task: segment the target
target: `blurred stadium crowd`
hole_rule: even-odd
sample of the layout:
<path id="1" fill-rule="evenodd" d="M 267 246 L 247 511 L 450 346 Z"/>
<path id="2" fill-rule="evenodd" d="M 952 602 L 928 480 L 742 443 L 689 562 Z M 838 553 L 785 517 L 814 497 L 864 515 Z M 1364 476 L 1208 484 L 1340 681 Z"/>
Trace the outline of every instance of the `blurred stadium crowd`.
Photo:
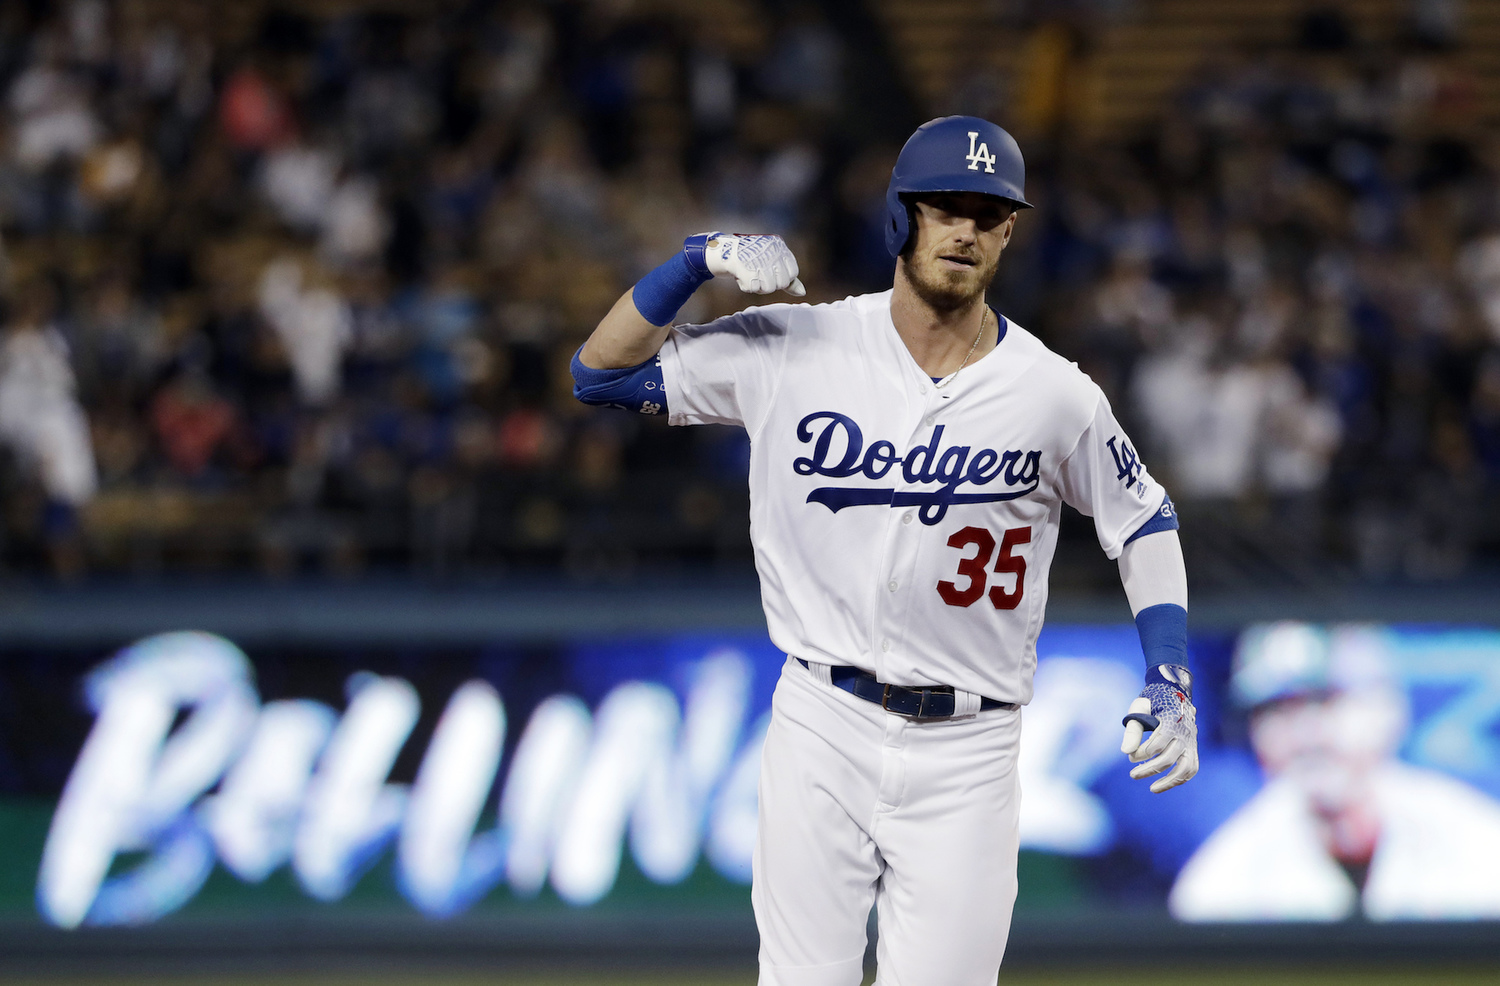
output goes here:
<path id="1" fill-rule="evenodd" d="M 342 574 L 397 568 L 433 573 L 561 568 L 574 576 L 624 578 L 646 566 L 742 566 L 748 556 L 744 435 L 584 409 L 571 399 L 567 360 L 615 298 L 698 229 L 780 231 L 796 248 L 813 301 L 890 286 L 882 240 L 883 191 L 899 141 L 928 114 L 860 80 L 900 72 L 847 2 L 551 0 L 391 5 L 360 13 L 331 2 L 284 5 L 78 0 L 0 6 L 0 197 L 5 325 L 0 367 L 4 567 L 19 572 L 308 571 Z M 1026 73 L 999 87 L 962 82 L 932 110 L 982 113 L 1019 131 L 1037 211 L 1023 216 L 992 300 L 1095 376 L 1180 504 L 1196 580 L 1456 577 L 1500 558 L 1500 149 L 1442 32 L 1375 43 L 1327 12 L 1287 24 L 1285 43 L 1210 57 L 1151 131 L 1104 139 L 1075 134 L 1066 117 L 1020 119 Z M 734 290 L 712 284 L 682 314 L 695 321 L 742 305 Z M 1045 32 L 1036 4 L 992 4 L 1005 29 Z"/>

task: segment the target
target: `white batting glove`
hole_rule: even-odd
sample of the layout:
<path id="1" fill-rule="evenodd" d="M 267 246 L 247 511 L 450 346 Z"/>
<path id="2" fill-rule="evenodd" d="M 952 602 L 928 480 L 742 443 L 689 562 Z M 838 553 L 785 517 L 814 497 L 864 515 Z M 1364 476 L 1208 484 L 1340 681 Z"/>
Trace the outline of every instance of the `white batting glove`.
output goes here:
<path id="1" fill-rule="evenodd" d="M 1160 793 L 1186 782 L 1198 772 L 1196 712 L 1191 700 L 1191 674 L 1186 667 L 1162 664 L 1148 669 L 1145 688 L 1132 703 L 1122 723 L 1126 729 L 1121 749 L 1136 766 L 1129 773 L 1134 780 L 1171 771 L 1151 784 L 1150 791 Z M 1148 731 L 1152 734 L 1142 743 L 1143 735 Z"/>
<path id="2" fill-rule="evenodd" d="M 803 297 L 807 292 L 798 278 L 799 270 L 795 257 L 780 236 L 768 234 L 742 234 L 711 232 L 689 236 L 684 245 L 691 263 L 702 263 L 712 275 L 728 275 L 734 277 L 740 289 L 746 293 L 769 294 L 783 290 L 796 297 Z"/>

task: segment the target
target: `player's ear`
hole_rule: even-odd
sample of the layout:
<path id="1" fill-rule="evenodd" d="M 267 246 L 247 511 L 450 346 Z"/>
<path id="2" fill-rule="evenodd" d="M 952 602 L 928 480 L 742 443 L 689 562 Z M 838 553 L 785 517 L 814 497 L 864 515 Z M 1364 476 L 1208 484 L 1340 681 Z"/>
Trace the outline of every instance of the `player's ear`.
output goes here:
<path id="1" fill-rule="evenodd" d="M 1018 210 L 1012 209 L 1002 224 L 1002 249 L 1008 246 L 1016 221 Z"/>

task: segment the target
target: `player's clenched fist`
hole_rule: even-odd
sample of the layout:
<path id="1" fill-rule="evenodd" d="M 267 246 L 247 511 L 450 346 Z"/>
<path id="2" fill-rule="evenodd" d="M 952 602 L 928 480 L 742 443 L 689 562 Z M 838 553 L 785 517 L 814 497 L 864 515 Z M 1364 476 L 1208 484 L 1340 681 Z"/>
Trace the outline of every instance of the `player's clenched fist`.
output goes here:
<path id="1" fill-rule="evenodd" d="M 1125 733 L 1121 749 L 1136 766 L 1131 771 L 1130 777 L 1139 779 L 1170 771 L 1167 775 L 1152 783 L 1150 790 L 1157 793 L 1176 787 L 1196 775 L 1199 768 L 1195 709 L 1191 701 L 1191 674 L 1185 667 L 1164 664 L 1153 667 L 1147 671 L 1145 688 L 1133 702 L 1123 721 Z M 1148 731 L 1152 734 L 1143 741 L 1143 734 Z"/>
<path id="2" fill-rule="evenodd" d="M 769 294 L 783 290 L 794 296 L 805 296 L 805 289 L 798 278 L 799 270 L 795 257 L 780 236 L 768 234 L 741 234 L 710 232 L 688 237 L 683 244 L 689 263 L 713 275 L 726 275 L 734 277 L 740 289 L 746 293 Z"/>

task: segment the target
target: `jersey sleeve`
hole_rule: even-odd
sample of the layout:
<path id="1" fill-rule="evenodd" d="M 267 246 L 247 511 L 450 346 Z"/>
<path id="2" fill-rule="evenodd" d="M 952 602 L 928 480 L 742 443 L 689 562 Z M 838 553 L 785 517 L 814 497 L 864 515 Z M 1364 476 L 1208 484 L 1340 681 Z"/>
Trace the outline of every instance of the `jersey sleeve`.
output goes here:
<path id="1" fill-rule="evenodd" d="M 738 424 L 754 434 L 768 413 L 780 378 L 787 345 L 787 322 L 794 305 L 754 308 L 701 325 L 678 326 L 670 332 L 660 354 L 669 411 L 668 422 L 673 425 L 704 424 Z"/>
<path id="2" fill-rule="evenodd" d="M 1167 505 L 1170 510 L 1166 490 L 1150 476 L 1102 393 L 1098 391 L 1094 414 L 1071 453 L 1064 459 L 1059 470 L 1059 488 L 1064 501 L 1093 519 L 1101 546 L 1110 559 L 1117 559 L 1128 540 Z"/>

